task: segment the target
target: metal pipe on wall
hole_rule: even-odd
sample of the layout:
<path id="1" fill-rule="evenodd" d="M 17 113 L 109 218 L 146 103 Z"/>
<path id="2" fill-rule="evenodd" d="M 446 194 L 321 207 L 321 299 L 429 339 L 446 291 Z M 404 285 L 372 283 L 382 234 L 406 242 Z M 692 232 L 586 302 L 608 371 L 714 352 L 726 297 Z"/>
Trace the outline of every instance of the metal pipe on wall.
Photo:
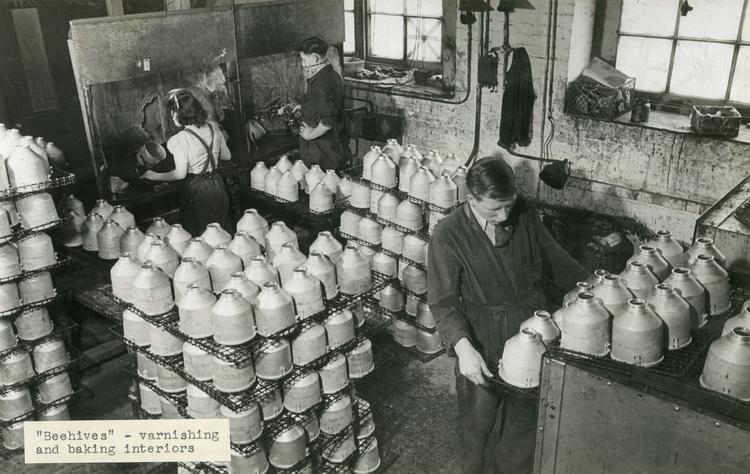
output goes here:
<path id="1" fill-rule="evenodd" d="M 474 134 L 474 140 L 472 149 L 469 156 L 463 165 L 468 166 L 474 161 L 478 153 L 480 143 L 481 123 L 482 99 L 482 85 L 477 81 L 476 92 L 475 119 Z M 480 34 L 479 59 L 488 53 L 489 37 L 489 12 L 482 12 L 480 23 Z M 469 68 L 473 67 L 470 63 Z"/>

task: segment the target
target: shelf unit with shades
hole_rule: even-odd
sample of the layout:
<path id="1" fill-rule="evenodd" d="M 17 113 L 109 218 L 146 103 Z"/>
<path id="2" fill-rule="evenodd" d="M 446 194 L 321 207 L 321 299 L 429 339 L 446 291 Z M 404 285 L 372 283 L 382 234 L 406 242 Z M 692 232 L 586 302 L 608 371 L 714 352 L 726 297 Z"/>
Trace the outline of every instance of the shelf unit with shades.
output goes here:
<path id="1" fill-rule="evenodd" d="M 76 348 L 70 346 L 70 331 L 77 325 L 69 320 L 61 305 L 61 298 L 53 281 L 53 274 L 70 263 L 70 257 L 56 251 L 54 232 L 62 223 L 51 194 L 76 183 L 76 175 L 50 165 L 43 148 L 36 146 L 33 152 L 29 141 L 28 145 L 19 144 L 11 151 L 13 160 L 2 161 L 2 165 L 14 176 L 0 192 L 0 326 L 0 456 L 7 458 L 23 451 L 23 428 L 25 420 L 69 420 L 68 403 L 84 389 L 75 376 L 73 381 L 68 372 L 82 360 Z M 26 169 L 22 163 L 44 163 Z M 27 153 L 22 158 L 18 153 Z"/>

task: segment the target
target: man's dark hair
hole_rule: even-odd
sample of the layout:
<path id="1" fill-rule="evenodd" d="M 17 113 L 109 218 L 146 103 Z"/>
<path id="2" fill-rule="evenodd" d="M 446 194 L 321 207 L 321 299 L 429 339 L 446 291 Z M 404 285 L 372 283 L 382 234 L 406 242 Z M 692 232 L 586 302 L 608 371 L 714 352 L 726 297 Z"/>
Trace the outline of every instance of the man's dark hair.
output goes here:
<path id="1" fill-rule="evenodd" d="M 206 111 L 201 104 L 190 91 L 184 90 L 180 90 L 172 95 L 167 102 L 171 112 L 176 112 L 178 121 L 184 126 L 190 125 L 201 126 L 205 124 L 208 116 Z"/>
<path id="2" fill-rule="evenodd" d="M 477 161 L 469 170 L 466 177 L 466 182 L 469 192 L 477 198 L 488 198 L 496 200 L 507 200 L 512 198 L 517 192 L 514 173 L 511 167 L 501 159 L 494 157 L 484 157 Z"/>
<path id="3" fill-rule="evenodd" d="M 326 56 L 328 49 L 328 44 L 323 40 L 317 37 L 312 37 L 303 41 L 297 45 L 297 51 L 308 55 L 313 54 L 317 54 L 322 57 Z"/>

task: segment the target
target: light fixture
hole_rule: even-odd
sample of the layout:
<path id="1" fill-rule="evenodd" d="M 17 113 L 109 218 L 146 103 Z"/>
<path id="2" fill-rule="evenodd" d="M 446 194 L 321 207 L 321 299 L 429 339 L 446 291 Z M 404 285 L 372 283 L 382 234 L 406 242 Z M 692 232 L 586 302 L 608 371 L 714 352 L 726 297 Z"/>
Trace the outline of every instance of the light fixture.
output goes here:
<path id="1" fill-rule="evenodd" d="M 500 0 L 498 5 L 497 10 L 501 12 L 512 12 L 517 9 L 534 9 L 534 7 L 529 1 L 525 0 Z"/>

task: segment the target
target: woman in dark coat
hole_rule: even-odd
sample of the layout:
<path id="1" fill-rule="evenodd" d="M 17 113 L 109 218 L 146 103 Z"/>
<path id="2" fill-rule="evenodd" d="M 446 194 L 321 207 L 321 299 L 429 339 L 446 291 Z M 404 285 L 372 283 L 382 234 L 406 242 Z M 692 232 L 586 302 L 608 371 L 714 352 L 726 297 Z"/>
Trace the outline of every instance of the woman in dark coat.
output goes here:
<path id="1" fill-rule="evenodd" d="M 297 46 L 302 63 L 304 76 L 306 80 L 307 90 L 301 105 L 301 124 L 299 136 L 299 147 L 301 158 L 306 165 L 319 164 L 324 170 L 345 168 L 350 161 L 349 138 L 347 127 L 347 119 L 344 109 L 344 87 L 342 77 L 335 71 L 327 58 L 328 44 L 321 39 L 314 37 L 304 41 Z"/>
<path id="2" fill-rule="evenodd" d="M 231 153 L 217 122 L 209 121 L 207 112 L 191 92 L 185 89 L 178 89 L 170 93 L 168 104 L 172 119 L 177 127 L 185 127 L 167 141 L 167 148 L 174 155 L 175 169 L 171 171 L 160 173 L 148 171 L 141 176 L 146 179 L 158 181 L 180 181 L 180 217 L 183 227 L 194 236 L 200 235 L 209 223 L 218 222 L 225 230 L 230 230 L 228 194 L 222 177 L 215 172 L 218 166 L 218 160 L 231 160 Z"/>

